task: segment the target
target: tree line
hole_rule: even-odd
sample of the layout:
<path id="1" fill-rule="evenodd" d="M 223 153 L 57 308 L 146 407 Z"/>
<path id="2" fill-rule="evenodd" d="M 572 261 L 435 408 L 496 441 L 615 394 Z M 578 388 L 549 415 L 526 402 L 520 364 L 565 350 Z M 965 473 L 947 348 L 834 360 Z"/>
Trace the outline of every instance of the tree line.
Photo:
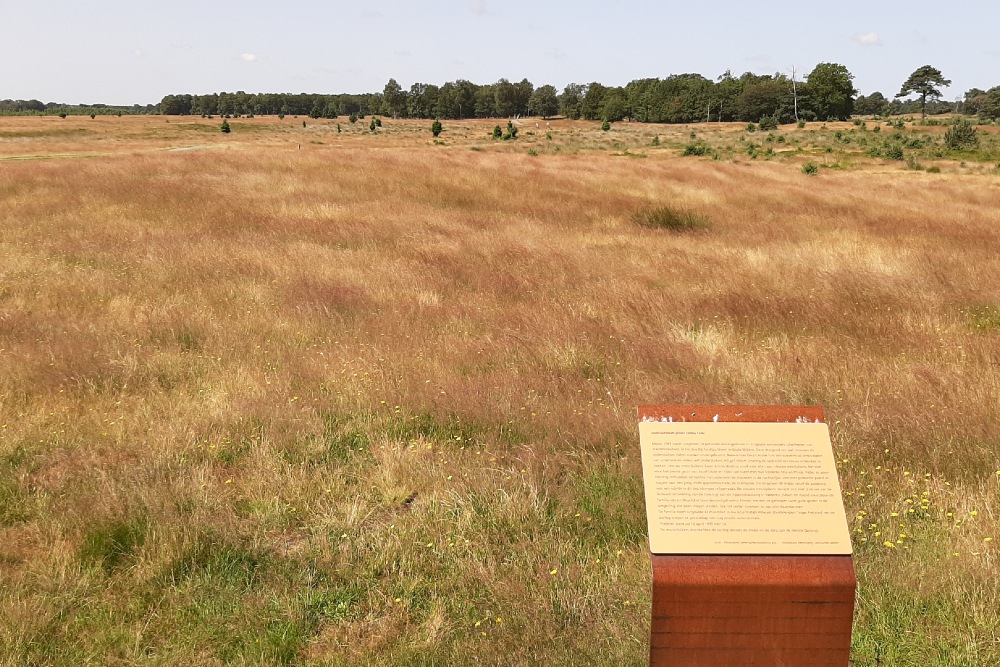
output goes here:
<path id="1" fill-rule="evenodd" d="M 318 118 L 373 114 L 399 118 L 437 119 L 498 118 L 517 116 L 562 116 L 572 119 L 669 123 L 724 121 L 758 122 L 762 118 L 772 118 L 783 124 L 799 120 L 845 120 L 854 115 L 934 114 L 961 111 L 991 119 L 1000 118 L 1000 86 L 988 90 L 972 89 L 962 102 L 942 102 L 940 89 L 950 84 L 937 69 L 927 65 L 915 70 L 892 99 L 879 92 L 859 96 L 853 84 L 854 75 L 842 64 L 820 63 L 800 81 L 784 73 L 760 75 L 748 72 L 736 77 L 730 70 L 713 80 L 698 74 L 680 74 L 663 78 L 636 79 L 621 88 L 596 83 L 567 85 L 561 92 L 551 85 L 534 86 L 527 78 L 515 83 L 505 79 L 484 86 L 463 79 L 439 85 L 416 82 L 407 90 L 391 78 L 380 93 L 348 94 L 255 94 L 243 92 L 202 95 L 166 95 L 159 105 L 162 114 L 229 115 L 307 115 Z M 915 94 L 917 99 L 904 99 Z"/>
<path id="2" fill-rule="evenodd" d="M 150 104 L 144 105 L 111 105 L 98 103 L 73 105 L 62 103 L 45 103 L 35 99 L 25 100 L 3 99 L 0 103 L 0 116 L 9 115 L 111 115 L 121 116 L 125 115 L 156 114 L 160 113 L 159 105 Z"/>
<path id="3" fill-rule="evenodd" d="M 104 105 L 70 105 L 12 100 L 0 100 L 0 113 L 72 114 L 151 113 L 210 116 L 291 115 L 318 118 L 377 115 L 399 118 L 433 119 L 502 118 L 517 116 L 566 117 L 572 119 L 674 123 L 717 121 L 759 122 L 763 117 L 786 123 L 802 120 L 845 120 L 854 115 L 932 114 L 961 112 L 990 120 L 1000 119 L 1000 85 L 989 89 L 972 88 L 959 102 L 942 102 L 941 89 L 951 84 L 937 69 L 926 65 L 915 70 L 891 99 L 879 91 L 860 96 L 853 84 L 854 77 L 843 64 L 820 63 L 802 79 L 782 73 L 760 75 L 749 72 L 736 76 L 729 70 L 713 80 L 696 73 L 634 80 L 622 87 L 606 86 L 598 82 L 566 85 L 561 92 L 551 85 L 534 86 L 527 78 L 515 83 L 506 79 L 483 85 L 460 79 L 442 84 L 415 83 L 407 90 L 391 78 L 381 92 L 354 94 L 313 94 L 224 92 L 200 95 L 174 94 L 164 96 L 158 105 L 119 107 Z"/>

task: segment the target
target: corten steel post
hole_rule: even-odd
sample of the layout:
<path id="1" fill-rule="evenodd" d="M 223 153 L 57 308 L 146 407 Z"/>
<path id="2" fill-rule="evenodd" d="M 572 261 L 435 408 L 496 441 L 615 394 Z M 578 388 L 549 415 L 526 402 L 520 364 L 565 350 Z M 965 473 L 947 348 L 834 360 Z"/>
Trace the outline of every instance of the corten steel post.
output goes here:
<path id="1" fill-rule="evenodd" d="M 650 667 L 709 667 L 760 666 L 777 667 L 848 667 L 856 587 L 857 581 L 851 555 L 818 556 L 772 555 L 674 555 L 652 554 L 652 599 Z M 669 418 L 675 421 L 712 421 L 735 422 L 793 422 L 800 417 L 824 422 L 823 408 L 812 407 L 699 406 L 639 406 L 639 420 Z"/>

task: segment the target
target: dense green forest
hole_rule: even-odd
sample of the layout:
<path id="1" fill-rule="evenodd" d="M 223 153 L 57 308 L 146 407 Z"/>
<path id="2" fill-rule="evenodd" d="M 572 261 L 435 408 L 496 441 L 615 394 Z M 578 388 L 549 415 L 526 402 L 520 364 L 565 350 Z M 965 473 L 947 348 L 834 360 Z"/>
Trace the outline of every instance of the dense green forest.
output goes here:
<path id="1" fill-rule="evenodd" d="M 962 101 L 944 102 L 940 90 L 951 83 L 931 66 L 918 67 L 893 98 L 877 92 L 859 96 L 853 85 L 854 76 L 842 64 L 820 63 L 800 82 L 782 73 L 760 75 L 748 72 L 736 77 L 729 71 L 713 80 L 695 73 L 634 80 L 620 88 L 595 83 L 567 85 L 560 93 L 552 84 L 536 87 L 526 79 L 516 83 L 503 79 L 483 86 L 465 80 L 436 84 L 414 83 L 407 91 L 391 78 L 381 92 L 354 94 L 309 94 L 224 92 L 201 95 L 168 94 L 156 105 L 125 107 L 47 104 L 36 101 L 0 100 L 0 114 L 24 113 L 53 114 L 161 113 L 168 115 L 299 115 L 320 118 L 373 115 L 426 119 L 499 118 L 517 116 L 565 117 L 573 119 L 675 123 L 710 121 L 756 122 L 765 117 L 784 123 L 800 120 L 843 120 L 855 115 L 936 114 L 957 112 L 980 116 L 984 120 L 1000 120 L 1000 85 L 987 90 L 975 88 L 967 92 Z"/>
<path id="2" fill-rule="evenodd" d="M 113 115 L 120 116 L 124 115 L 155 114 L 160 113 L 158 105 L 151 104 L 143 105 L 119 106 L 96 103 L 74 105 L 62 103 L 44 103 L 36 99 L 22 100 L 5 99 L 0 101 L 0 116 L 7 115 Z"/>

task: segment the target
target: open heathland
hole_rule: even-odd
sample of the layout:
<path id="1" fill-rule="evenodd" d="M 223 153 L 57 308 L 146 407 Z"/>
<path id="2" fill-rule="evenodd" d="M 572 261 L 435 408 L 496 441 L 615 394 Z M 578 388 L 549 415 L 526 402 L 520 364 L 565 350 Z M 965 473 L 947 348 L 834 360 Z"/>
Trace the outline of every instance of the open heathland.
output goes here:
<path id="1" fill-rule="evenodd" d="M 635 411 L 639 403 L 811 404 L 826 407 L 860 574 L 853 654 L 854 665 L 1000 665 L 1000 126 L 977 128 L 977 145 L 948 146 L 948 127 L 894 119 L 749 131 L 745 123 L 678 126 L 523 120 L 514 140 L 491 139 L 508 121 L 447 121 L 436 139 L 428 122 L 360 119 L 232 118 L 224 135 L 218 118 L 106 117 L 0 119 L 0 665 L 643 665 L 648 651 L 650 569 Z"/>

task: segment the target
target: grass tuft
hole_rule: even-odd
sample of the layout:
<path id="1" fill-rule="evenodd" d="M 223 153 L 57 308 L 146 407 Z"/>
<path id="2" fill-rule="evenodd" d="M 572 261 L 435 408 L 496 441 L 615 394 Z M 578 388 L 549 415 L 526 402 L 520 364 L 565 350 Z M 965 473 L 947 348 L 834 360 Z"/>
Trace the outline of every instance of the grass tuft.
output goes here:
<path id="1" fill-rule="evenodd" d="M 640 226 L 657 229 L 664 229 L 676 232 L 686 232 L 704 230 L 710 228 L 710 222 L 705 216 L 696 212 L 667 205 L 640 211 L 633 215 L 633 221 Z"/>

